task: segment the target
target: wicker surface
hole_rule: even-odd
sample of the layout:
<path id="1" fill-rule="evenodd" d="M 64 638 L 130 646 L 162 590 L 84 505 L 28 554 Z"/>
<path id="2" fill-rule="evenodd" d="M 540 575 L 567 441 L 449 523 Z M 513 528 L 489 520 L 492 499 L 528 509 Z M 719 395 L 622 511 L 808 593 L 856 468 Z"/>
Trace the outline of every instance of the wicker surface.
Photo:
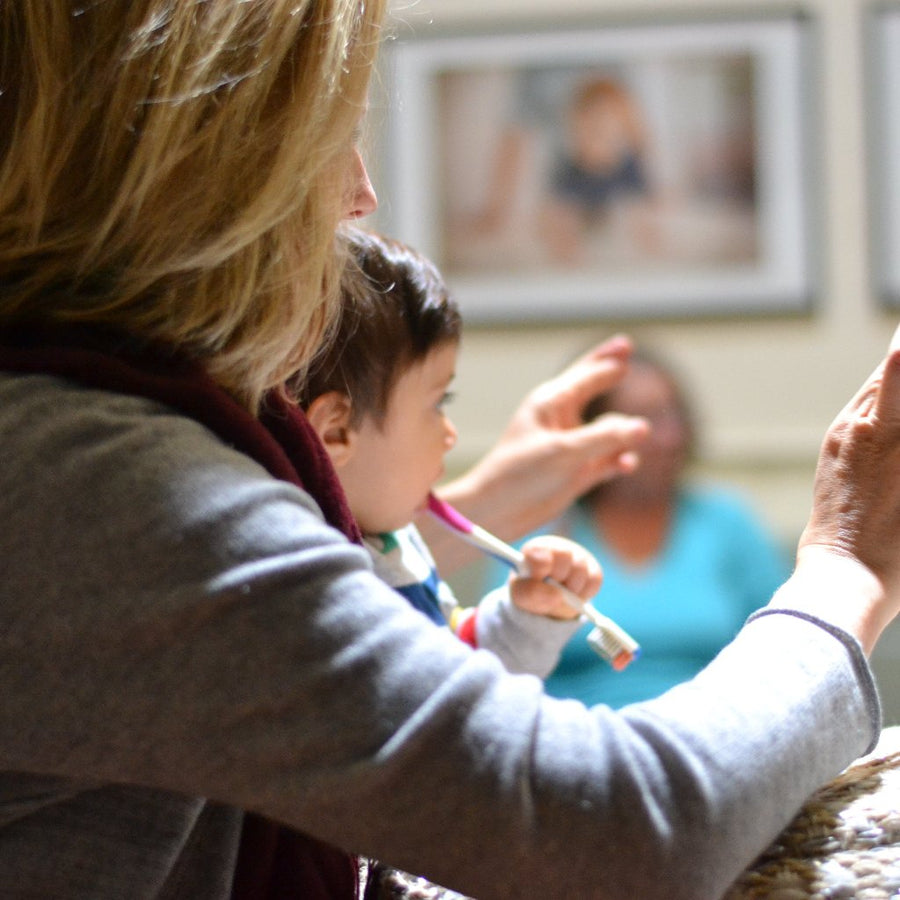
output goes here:
<path id="1" fill-rule="evenodd" d="M 368 861 L 363 900 L 472 900 L 463 895 L 435 884 L 425 879 L 379 863 L 375 861 Z"/>
<path id="2" fill-rule="evenodd" d="M 875 752 L 859 761 L 815 794 L 780 836 L 738 880 L 722 900 L 804 900 L 886 900 L 900 897 L 900 728 L 886 729 Z"/>
<path id="3" fill-rule="evenodd" d="M 814 794 L 780 836 L 733 885 L 721 900 L 896 900 L 900 900 L 900 726 L 886 729 L 875 751 L 857 762 Z M 390 867 L 377 867 L 365 896 L 366 900 L 468 900 L 464 896 Z"/>

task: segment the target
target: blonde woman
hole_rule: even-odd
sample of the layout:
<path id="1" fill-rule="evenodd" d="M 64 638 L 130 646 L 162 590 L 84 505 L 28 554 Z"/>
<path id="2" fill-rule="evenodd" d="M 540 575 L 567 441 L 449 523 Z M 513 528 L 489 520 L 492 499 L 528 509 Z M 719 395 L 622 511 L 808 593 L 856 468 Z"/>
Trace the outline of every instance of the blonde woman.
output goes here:
<path id="1" fill-rule="evenodd" d="M 329 463 L 304 420 L 277 389 L 327 335 L 340 257 L 334 229 L 375 204 L 355 142 L 383 13 L 379 0 L 46 0 L 0 5 L 0 493 L 0 768 L 0 880 L 4 897 L 102 898 L 351 897 L 358 891 L 351 853 L 367 853 L 478 897 L 717 897 L 814 788 L 866 749 L 879 732 L 877 699 L 865 656 L 900 604 L 895 540 L 900 512 L 900 352 L 894 351 L 832 427 L 819 470 L 815 506 L 794 573 L 773 602 L 699 678 L 651 703 L 618 713 L 548 700 L 535 677 L 508 675 L 489 653 L 471 650 L 426 620 L 373 575 Z M 584 382 L 579 374 L 532 394 L 489 463 L 450 492 L 473 507 L 504 490 L 525 459 L 583 474 L 588 451 L 566 422 Z M 624 425 L 594 443 L 608 456 L 597 472 L 626 466 L 637 431 Z M 628 352 L 601 353 L 610 379 Z"/>

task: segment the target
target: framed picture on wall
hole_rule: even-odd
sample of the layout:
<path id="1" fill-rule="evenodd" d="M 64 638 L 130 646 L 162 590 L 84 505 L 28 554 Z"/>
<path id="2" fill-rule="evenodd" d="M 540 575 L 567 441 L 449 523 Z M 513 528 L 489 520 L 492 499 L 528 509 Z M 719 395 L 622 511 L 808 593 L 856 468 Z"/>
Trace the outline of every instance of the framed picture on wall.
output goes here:
<path id="1" fill-rule="evenodd" d="M 445 273 L 469 323 L 792 312 L 807 308 L 811 294 L 806 103 L 804 99 L 808 25 L 801 17 L 786 16 L 759 19 L 445 36 L 397 42 L 387 48 L 387 82 L 392 95 L 385 148 L 384 228 L 432 257 Z"/>
<path id="2" fill-rule="evenodd" d="M 883 7 L 872 12 L 869 22 L 870 44 L 874 52 L 869 55 L 871 96 L 870 113 L 868 117 L 869 130 L 874 152 L 870 157 L 874 163 L 870 171 L 870 182 L 872 190 L 872 247 L 878 290 L 883 304 L 892 309 L 900 308 L 900 185 L 900 7 Z"/>

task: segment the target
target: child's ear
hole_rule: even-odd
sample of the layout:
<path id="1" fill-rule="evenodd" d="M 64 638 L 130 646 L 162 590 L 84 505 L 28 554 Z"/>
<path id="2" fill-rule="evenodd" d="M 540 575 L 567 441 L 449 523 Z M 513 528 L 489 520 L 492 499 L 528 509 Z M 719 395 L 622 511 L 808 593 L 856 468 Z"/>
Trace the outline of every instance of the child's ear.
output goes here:
<path id="1" fill-rule="evenodd" d="M 307 418 L 319 437 L 330 457 L 335 468 L 339 468 L 351 458 L 355 449 L 354 432 L 350 425 L 352 407 L 350 399 L 344 394 L 338 391 L 331 391 L 317 397 L 306 410 Z"/>

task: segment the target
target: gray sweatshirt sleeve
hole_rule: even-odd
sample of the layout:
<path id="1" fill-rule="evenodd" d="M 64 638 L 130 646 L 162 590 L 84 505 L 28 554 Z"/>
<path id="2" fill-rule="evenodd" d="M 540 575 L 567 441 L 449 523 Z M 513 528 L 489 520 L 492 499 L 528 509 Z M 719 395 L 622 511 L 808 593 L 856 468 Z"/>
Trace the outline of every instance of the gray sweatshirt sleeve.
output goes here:
<path id="1" fill-rule="evenodd" d="M 553 671 L 566 644 L 582 625 L 582 619 L 556 620 L 519 609 L 512 601 L 508 585 L 504 585 L 488 593 L 478 605 L 475 626 L 476 643 L 479 648 L 491 650 L 501 659 L 508 671 L 515 673 L 530 673 L 543 679 Z"/>
<path id="2" fill-rule="evenodd" d="M 880 728 L 870 670 L 850 638 L 790 614 L 755 618 L 699 677 L 653 701 L 617 711 L 547 698 L 536 676 L 508 674 L 492 653 L 470 650 L 445 630 L 433 627 L 373 575 L 366 553 L 323 524 L 315 506 L 300 490 L 276 481 L 200 427 L 150 403 L 64 388 L 49 379 L 0 379 L 0 433 L 5 453 L 0 475 L 0 592 L 0 769 L 72 780 L 101 794 L 103 785 L 134 785 L 155 794 L 199 797 L 264 813 L 355 852 L 365 853 L 483 900 L 560 897 L 695 900 L 715 899 L 786 823 L 810 793 L 866 749 Z M 127 810 L 107 811 L 103 828 L 72 828 L 70 853 L 83 853 L 83 868 L 102 866 L 99 843 L 112 858 L 134 852 L 134 835 L 145 827 Z M 0 879 L 21 838 L 2 825 L 22 803 L 35 803 L 31 782 L 6 782 L 0 798 Z M 52 859 L 60 840 L 54 798 L 48 794 L 28 816 L 29 836 Z"/>

